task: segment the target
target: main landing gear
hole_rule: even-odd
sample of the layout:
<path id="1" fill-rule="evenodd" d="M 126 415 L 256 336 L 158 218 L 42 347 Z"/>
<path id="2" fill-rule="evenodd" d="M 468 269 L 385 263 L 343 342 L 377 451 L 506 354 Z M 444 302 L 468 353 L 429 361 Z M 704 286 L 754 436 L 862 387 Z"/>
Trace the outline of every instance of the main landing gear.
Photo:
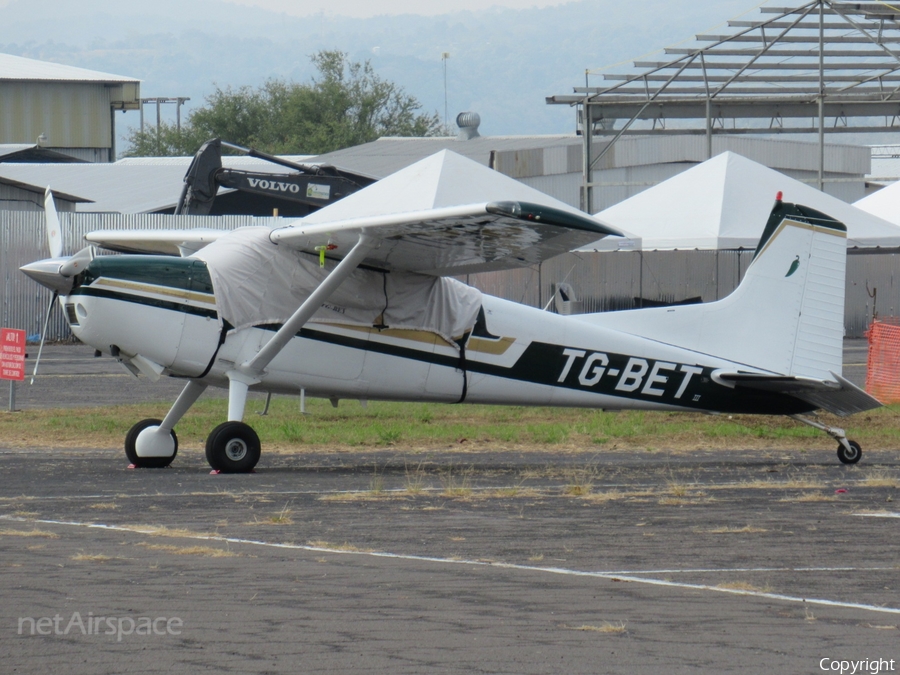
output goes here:
<path id="1" fill-rule="evenodd" d="M 245 473 L 253 470 L 260 458 L 261 444 L 258 436 L 252 428 L 241 421 L 246 401 L 246 393 L 253 380 L 235 375 L 230 378 L 229 399 L 229 420 L 217 426 L 208 436 L 206 446 L 206 458 L 213 470 L 222 473 Z M 134 468 L 162 468 L 171 464 L 177 454 L 178 442 L 173 428 L 205 390 L 207 385 L 192 380 L 186 386 L 164 419 L 148 419 L 137 423 L 129 430 L 125 440 L 125 453 Z"/>
<path id="2" fill-rule="evenodd" d="M 838 441 L 837 455 L 840 461 L 844 464 L 855 464 L 859 462 L 862 455 L 861 445 L 856 441 L 847 439 L 845 432 L 842 428 L 828 426 L 814 420 L 798 415 L 790 415 L 793 419 L 823 431 L 833 438 Z"/>
<path id="3" fill-rule="evenodd" d="M 206 445 L 206 458 L 212 468 L 217 471 L 224 473 L 241 473 L 251 471 L 259 460 L 261 452 L 261 446 L 259 438 L 255 431 L 248 425 L 242 422 L 234 421 L 228 421 L 217 426 L 208 437 Z"/>

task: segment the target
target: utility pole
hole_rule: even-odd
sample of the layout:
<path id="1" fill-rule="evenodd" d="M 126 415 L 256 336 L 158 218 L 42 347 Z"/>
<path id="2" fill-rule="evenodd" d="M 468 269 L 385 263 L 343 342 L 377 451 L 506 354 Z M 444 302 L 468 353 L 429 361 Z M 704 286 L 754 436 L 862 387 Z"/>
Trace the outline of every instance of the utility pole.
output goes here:
<path id="1" fill-rule="evenodd" d="M 181 108 L 185 102 L 192 100 L 188 97 L 151 97 L 140 99 L 140 126 L 142 134 L 145 128 L 144 117 L 144 105 L 149 104 L 155 104 L 156 110 L 156 152 L 160 153 L 161 104 L 175 104 L 176 108 L 176 128 L 179 135 L 181 131 Z"/>
<path id="2" fill-rule="evenodd" d="M 449 135 L 448 108 L 448 98 L 447 75 L 447 62 L 450 56 L 450 52 L 443 52 L 442 55 L 443 75 L 444 91 L 444 126 L 447 134 Z"/>

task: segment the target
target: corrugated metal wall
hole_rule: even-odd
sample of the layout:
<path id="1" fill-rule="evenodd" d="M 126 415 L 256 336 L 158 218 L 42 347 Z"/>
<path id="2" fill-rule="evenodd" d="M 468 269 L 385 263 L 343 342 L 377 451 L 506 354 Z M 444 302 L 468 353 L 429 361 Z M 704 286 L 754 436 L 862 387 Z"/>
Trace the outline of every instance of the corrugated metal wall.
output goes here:
<path id="1" fill-rule="evenodd" d="M 109 148 L 111 141 L 110 101 L 108 87 L 99 83 L 61 83 L 17 82 L 0 82 L 0 143 L 21 143 L 34 142 L 42 132 L 48 140 L 48 146 L 60 148 Z"/>
<path id="2" fill-rule="evenodd" d="M 752 252 L 719 251 L 642 252 L 566 253 L 535 268 L 470 275 L 466 281 L 486 293 L 539 308 L 551 301 L 555 283 L 566 282 L 571 284 L 586 313 L 639 307 L 642 302 L 678 302 L 699 297 L 704 303 L 727 296 L 737 285 L 752 258 Z M 18 267 L 48 256 L 44 217 L 40 212 L 0 211 L 0 298 L 2 302 L 0 326 L 18 328 L 37 338 L 52 293 L 21 274 Z M 848 336 L 861 337 L 874 313 L 880 316 L 900 316 L 900 254 L 866 254 L 848 256 L 845 328 Z M 66 251 L 79 250 L 83 235 L 91 230 L 108 229 L 216 228 L 233 229 L 249 223 L 245 216 L 204 217 L 193 216 L 60 213 Z M 47 335 L 50 340 L 66 339 L 70 335 L 61 312 L 54 310 Z M 252 224 L 275 226 L 275 218 L 254 218 Z"/>
<path id="3" fill-rule="evenodd" d="M 726 297 L 736 288 L 753 257 L 753 251 L 706 251 L 648 252 L 618 252 L 566 254 L 547 261 L 538 269 L 470 275 L 469 282 L 485 292 L 521 302 L 524 295 L 527 305 L 545 307 L 553 295 L 555 283 L 565 282 L 571 284 L 586 313 L 629 309 L 656 302 L 673 303 L 700 298 L 703 303 Z M 900 254 L 854 254 L 848 256 L 845 313 L 845 330 L 847 337 L 862 337 L 874 313 L 881 317 L 900 316 Z M 534 279 L 540 280 L 540 296 L 534 292 Z"/>

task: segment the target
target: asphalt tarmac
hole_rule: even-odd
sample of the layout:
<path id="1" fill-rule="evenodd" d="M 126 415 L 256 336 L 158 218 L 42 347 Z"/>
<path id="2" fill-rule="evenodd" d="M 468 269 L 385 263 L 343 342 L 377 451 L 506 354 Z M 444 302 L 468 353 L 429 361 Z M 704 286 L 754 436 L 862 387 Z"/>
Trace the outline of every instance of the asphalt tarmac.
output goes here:
<path id="1" fill-rule="evenodd" d="M 269 455 L 253 475 L 210 475 L 201 452 L 183 451 L 169 470 L 127 470 L 122 457 L 107 450 L 5 449 L 0 438 L 0 673 L 138 673 L 755 673 L 896 672 L 900 667 L 900 506 L 900 457 L 893 451 L 869 452 L 856 467 L 838 464 L 829 438 L 808 451 L 719 451 L 580 454 L 528 453 L 395 453 Z M 84 348 L 56 347 L 48 351 L 45 383 L 17 391 L 18 406 L 102 405 L 106 402 L 173 398 L 178 383 L 133 384 L 106 359 L 93 360 Z M 864 360 L 851 342 L 844 358 L 850 365 Z"/>

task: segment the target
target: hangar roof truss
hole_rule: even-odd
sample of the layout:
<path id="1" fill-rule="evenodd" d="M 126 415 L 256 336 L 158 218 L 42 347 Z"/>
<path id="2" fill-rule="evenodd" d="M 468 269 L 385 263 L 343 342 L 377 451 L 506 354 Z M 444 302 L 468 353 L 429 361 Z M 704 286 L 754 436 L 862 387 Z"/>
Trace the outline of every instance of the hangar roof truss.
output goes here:
<path id="1" fill-rule="evenodd" d="M 579 106 L 579 128 L 586 111 L 595 135 L 614 135 L 640 133 L 755 133 L 828 131 L 833 132 L 884 131 L 886 127 L 900 127 L 900 6 L 881 2 L 852 3 L 834 0 L 814 0 L 796 7 L 761 7 L 761 19 L 729 21 L 730 35 L 696 35 L 699 46 L 666 48 L 669 60 L 633 62 L 638 72 L 630 74 L 604 74 L 605 86 L 575 87 L 574 94 L 548 97 L 547 103 Z M 667 125 L 672 120 L 704 120 L 705 125 L 678 123 Z M 629 129 L 637 121 L 647 122 Z"/>

